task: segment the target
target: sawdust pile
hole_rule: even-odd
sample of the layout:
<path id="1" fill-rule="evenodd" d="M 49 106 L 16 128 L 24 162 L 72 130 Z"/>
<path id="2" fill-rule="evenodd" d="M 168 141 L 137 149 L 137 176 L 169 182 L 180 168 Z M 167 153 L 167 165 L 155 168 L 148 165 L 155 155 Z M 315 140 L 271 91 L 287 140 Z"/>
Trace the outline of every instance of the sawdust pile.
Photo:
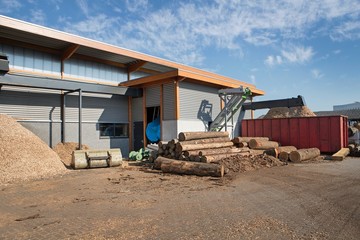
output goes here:
<path id="1" fill-rule="evenodd" d="M 247 157 L 242 156 L 240 155 L 236 155 L 231 157 L 225 158 L 220 161 L 220 163 L 224 165 L 225 169 L 229 170 L 228 171 L 227 174 L 229 175 L 233 175 L 239 173 L 255 170 L 262 168 L 268 168 L 276 166 L 282 166 L 286 164 L 275 157 L 264 154 L 265 155 L 251 155 Z"/>
<path id="2" fill-rule="evenodd" d="M 71 167 L 72 153 L 74 150 L 78 150 L 78 143 L 72 142 L 67 142 L 63 143 L 58 143 L 53 149 L 59 156 L 61 160 L 66 167 Z M 88 145 L 82 144 L 82 150 L 86 150 L 90 149 Z"/>
<path id="3" fill-rule="evenodd" d="M 282 118 L 301 117 L 305 117 L 316 116 L 316 114 L 312 112 L 309 108 L 305 106 L 300 106 L 302 107 L 290 107 L 292 108 L 282 107 L 274 108 L 270 109 L 266 115 L 265 114 L 264 119 L 278 118 Z"/>
<path id="4" fill-rule="evenodd" d="M 38 137 L 30 131 L 25 128 L 14 119 L 8 116 L 0 114 L 0 184 L 2 184 L 14 182 L 53 176 L 53 175 L 65 173 L 66 169 L 59 157 L 51 148 Z"/>

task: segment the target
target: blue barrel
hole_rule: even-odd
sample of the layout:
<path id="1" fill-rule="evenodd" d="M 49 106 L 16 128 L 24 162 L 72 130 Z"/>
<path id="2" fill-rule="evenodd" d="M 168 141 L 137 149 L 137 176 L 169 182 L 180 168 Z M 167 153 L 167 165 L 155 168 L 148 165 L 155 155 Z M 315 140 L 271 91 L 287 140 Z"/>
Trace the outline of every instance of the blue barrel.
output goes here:
<path id="1" fill-rule="evenodd" d="M 159 141 L 160 139 L 160 118 L 156 118 L 156 119 L 148 124 L 146 128 L 146 135 L 150 142 L 154 143 Z"/>

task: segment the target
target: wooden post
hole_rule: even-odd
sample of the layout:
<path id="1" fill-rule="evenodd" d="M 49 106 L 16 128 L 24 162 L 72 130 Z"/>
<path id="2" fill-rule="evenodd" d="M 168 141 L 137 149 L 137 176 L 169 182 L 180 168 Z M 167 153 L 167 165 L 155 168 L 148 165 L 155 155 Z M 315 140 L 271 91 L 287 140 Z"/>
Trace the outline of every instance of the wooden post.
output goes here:
<path id="1" fill-rule="evenodd" d="M 144 86 L 143 91 L 143 143 L 144 147 L 143 145 L 144 149 L 147 145 L 146 129 L 147 121 L 147 117 L 146 100 L 146 89 Z"/>

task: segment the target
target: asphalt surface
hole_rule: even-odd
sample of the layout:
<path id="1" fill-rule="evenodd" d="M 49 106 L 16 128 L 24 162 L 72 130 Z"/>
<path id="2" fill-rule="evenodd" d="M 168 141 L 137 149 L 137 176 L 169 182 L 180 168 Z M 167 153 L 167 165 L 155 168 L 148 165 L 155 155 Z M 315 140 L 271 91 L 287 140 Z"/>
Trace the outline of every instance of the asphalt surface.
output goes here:
<path id="1" fill-rule="evenodd" d="M 232 180 L 203 177 L 170 175 L 140 167 L 83 170 L 52 178 L 4 186 L 0 186 L 0 239 L 360 239 L 360 158 L 348 158 L 341 162 L 326 161 L 296 164 L 242 173 Z"/>

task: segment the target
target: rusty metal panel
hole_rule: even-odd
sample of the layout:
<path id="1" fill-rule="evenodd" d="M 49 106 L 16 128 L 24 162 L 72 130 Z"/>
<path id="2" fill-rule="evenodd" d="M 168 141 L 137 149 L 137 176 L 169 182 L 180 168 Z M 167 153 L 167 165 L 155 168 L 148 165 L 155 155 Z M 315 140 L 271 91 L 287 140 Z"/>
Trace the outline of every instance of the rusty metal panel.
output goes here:
<path id="1" fill-rule="evenodd" d="M 336 152 L 343 147 L 347 147 L 348 143 L 347 121 L 347 117 L 343 116 L 326 116 L 322 117 L 314 117 L 292 118 L 243 120 L 242 122 L 241 135 L 245 137 L 258 137 L 262 136 L 267 137 L 274 141 L 278 141 L 282 145 L 292 145 L 298 148 L 308 148 L 315 147 L 319 148 L 321 152 L 328 153 Z"/>

